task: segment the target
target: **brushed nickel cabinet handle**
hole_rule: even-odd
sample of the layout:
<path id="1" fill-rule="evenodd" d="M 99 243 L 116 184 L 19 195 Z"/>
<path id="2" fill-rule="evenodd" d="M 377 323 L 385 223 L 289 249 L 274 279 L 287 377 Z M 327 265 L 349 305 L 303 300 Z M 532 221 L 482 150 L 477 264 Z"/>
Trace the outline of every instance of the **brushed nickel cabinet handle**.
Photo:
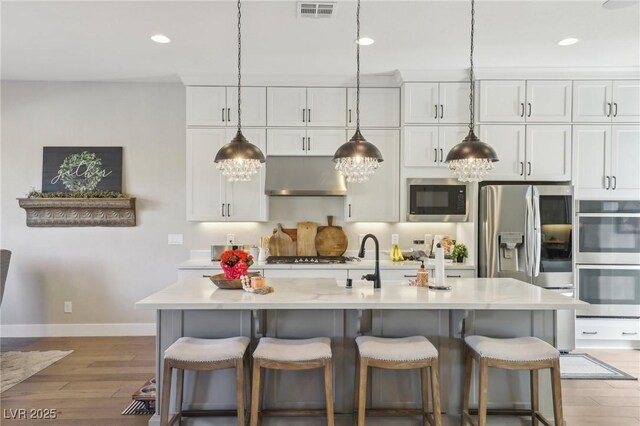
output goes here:
<path id="1" fill-rule="evenodd" d="M 203 278 L 208 278 L 211 276 L 209 275 L 202 275 Z"/>
<path id="2" fill-rule="evenodd" d="M 231 203 L 227 204 L 227 217 L 230 217 L 231 216 L 230 212 L 230 208 L 231 204 L 229 204 Z"/>
<path id="3" fill-rule="evenodd" d="M 622 332 L 622 335 L 636 335 L 639 333 L 635 332 Z"/>
<path id="4" fill-rule="evenodd" d="M 597 331 L 589 332 L 583 331 L 582 334 L 585 335 L 597 335 L 598 333 Z"/>
<path id="5" fill-rule="evenodd" d="M 227 121 L 229 122 L 231 121 L 230 114 L 231 108 L 227 108 Z"/>
<path id="6" fill-rule="evenodd" d="M 348 122 L 351 123 L 352 121 L 352 111 L 350 108 L 348 111 Z"/>
<path id="7" fill-rule="evenodd" d="M 440 162 L 443 162 L 443 150 L 441 147 L 440 152 Z"/>
<path id="8" fill-rule="evenodd" d="M 462 276 L 460 275 L 446 275 L 447 278 L 462 278 Z"/>
<path id="9" fill-rule="evenodd" d="M 406 275 L 405 273 L 404 277 L 407 278 L 417 278 L 417 275 Z"/>
<path id="10" fill-rule="evenodd" d="M 617 186 L 617 180 L 616 176 L 612 176 L 612 190 L 615 190 Z"/>
<path id="11" fill-rule="evenodd" d="M 441 112 L 440 115 L 440 119 L 443 119 L 444 109 L 443 105 L 441 103 L 440 108 Z"/>
<path id="12" fill-rule="evenodd" d="M 528 168 L 528 176 L 531 176 L 531 172 L 532 168 L 531 162 L 527 162 Z"/>
<path id="13" fill-rule="evenodd" d="M 520 116 L 523 117 L 524 117 L 525 111 L 525 106 L 523 102 L 521 104 L 521 112 Z"/>
<path id="14" fill-rule="evenodd" d="M 608 190 L 610 189 L 611 184 L 611 180 L 610 176 L 605 176 L 605 183 L 606 181 L 605 189 Z"/>
<path id="15" fill-rule="evenodd" d="M 221 206 L 222 213 L 222 217 L 225 217 L 225 211 L 224 209 L 225 205 L 226 204 L 222 203 L 222 208 Z"/>
<path id="16" fill-rule="evenodd" d="M 438 106 L 437 104 L 433 105 L 435 106 L 435 114 L 434 119 L 437 119 L 438 117 Z"/>
<path id="17" fill-rule="evenodd" d="M 305 137 L 302 137 L 302 150 L 305 151 Z"/>
<path id="18" fill-rule="evenodd" d="M 310 151 L 311 149 L 310 142 L 311 138 L 309 137 L 307 137 L 307 151 Z"/>
<path id="19" fill-rule="evenodd" d="M 524 168 L 525 170 L 524 162 L 520 162 L 521 169 L 520 174 L 520 176 L 523 176 L 524 174 Z"/>
<path id="20" fill-rule="evenodd" d="M 437 163 L 438 161 L 438 152 L 437 148 L 434 148 L 434 162 Z"/>
<path id="21" fill-rule="evenodd" d="M 222 108 L 222 122 L 225 122 L 225 108 Z"/>
<path id="22" fill-rule="evenodd" d="M 532 111 L 532 104 L 530 103 L 528 103 L 528 112 L 527 117 L 531 117 Z"/>
<path id="23" fill-rule="evenodd" d="M 348 217 L 352 217 L 352 206 L 350 203 L 348 206 Z"/>
<path id="24" fill-rule="evenodd" d="M 306 122 L 306 108 L 303 108 L 302 111 L 302 122 Z"/>
<path id="25" fill-rule="evenodd" d="M 607 112 L 606 116 L 609 117 L 611 116 L 612 110 L 612 105 L 609 101 L 609 103 L 607 103 Z"/>
<path id="26" fill-rule="evenodd" d="M 617 117 L 618 111 L 618 105 L 617 103 L 613 103 L 614 109 L 613 116 L 616 117 Z"/>
<path id="27" fill-rule="evenodd" d="M 309 122 L 310 124 L 311 120 L 311 109 L 308 109 L 307 112 L 307 122 Z"/>

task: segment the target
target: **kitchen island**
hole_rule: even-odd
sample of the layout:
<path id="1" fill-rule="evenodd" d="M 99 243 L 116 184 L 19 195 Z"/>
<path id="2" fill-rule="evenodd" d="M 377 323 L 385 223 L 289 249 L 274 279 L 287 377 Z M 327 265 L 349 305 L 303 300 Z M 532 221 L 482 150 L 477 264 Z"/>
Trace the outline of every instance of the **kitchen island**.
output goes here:
<path id="1" fill-rule="evenodd" d="M 451 291 L 437 291 L 409 286 L 406 281 L 383 281 L 381 290 L 374 290 L 370 282 L 356 282 L 351 290 L 335 279 L 273 278 L 268 281 L 276 292 L 266 295 L 255 295 L 239 290 L 219 290 L 207 278 L 195 277 L 182 280 L 138 302 L 136 308 L 157 310 L 157 378 L 161 377 L 162 354 L 166 348 L 181 336 L 220 338 L 241 335 L 252 337 L 252 350 L 260 336 L 288 338 L 331 337 L 333 350 L 336 424 L 351 425 L 352 399 L 356 335 L 397 336 L 424 335 L 438 348 L 440 359 L 442 407 L 450 420 L 459 415 L 463 375 L 462 340 L 465 335 L 480 334 L 496 337 L 535 336 L 554 344 L 555 311 L 582 308 L 585 303 L 509 278 L 470 278 L 448 279 Z M 323 384 L 320 371 L 311 370 L 302 372 L 276 371 L 266 375 L 264 408 L 320 408 L 324 406 Z M 372 371 L 368 402 L 374 407 L 413 408 L 420 405 L 420 380 L 416 371 Z M 229 370 L 196 376 L 187 373 L 185 377 L 185 402 L 190 409 L 232 409 L 235 405 L 234 374 Z M 528 372 L 491 371 L 489 407 L 523 408 L 529 404 Z M 300 424 L 301 419 L 265 418 L 264 425 L 287 425 Z M 415 418 L 376 419 L 375 424 L 415 424 Z M 548 389 L 548 374 L 541 374 L 542 410 L 550 404 L 543 389 Z M 303 424 L 324 424 L 323 419 L 306 419 Z M 153 416 L 149 424 L 158 424 L 158 416 Z"/>

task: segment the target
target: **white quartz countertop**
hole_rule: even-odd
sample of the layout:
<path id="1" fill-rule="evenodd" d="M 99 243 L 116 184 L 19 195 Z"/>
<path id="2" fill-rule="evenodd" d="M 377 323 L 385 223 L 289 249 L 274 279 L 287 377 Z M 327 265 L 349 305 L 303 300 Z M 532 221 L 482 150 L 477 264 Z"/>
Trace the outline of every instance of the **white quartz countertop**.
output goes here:
<path id="1" fill-rule="evenodd" d="M 360 261 L 350 261 L 343 264 L 268 264 L 256 262 L 250 267 L 253 269 L 277 269 L 281 270 L 300 269 L 310 269 L 363 270 L 373 270 L 375 266 L 375 261 L 371 260 L 364 260 Z M 178 270 L 220 269 L 219 261 L 213 261 L 206 259 L 192 259 L 182 263 L 178 266 Z M 385 259 L 380 261 L 380 269 L 391 270 L 409 270 L 416 271 L 420 265 L 420 261 L 414 261 L 394 262 Z M 459 263 L 445 262 L 445 269 L 465 269 L 474 270 L 476 266 L 465 263 Z M 427 261 L 424 266 L 428 269 L 434 269 L 436 264 L 432 261 Z"/>
<path id="2" fill-rule="evenodd" d="M 370 282 L 355 281 L 352 289 L 345 288 L 345 284 L 332 279 L 292 278 L 271 278 L 266 281 L 276 291 L 266 295 L 256 295 L 240 290 L 220 290 L 209 279 L 193 277 L 182 280 L 136 303 L 136 309 L 205 310 L 287 309 L 429 309 L 438 310 L 459 309 L 482 310 L 550 310 L 583 308 L 589 304 L 510 278 L 452 278 L 446 280 L 453 290 L 441 291 L 409 286 L 406 281 L 382 281 L 382 289 L 374 290 Z"/>

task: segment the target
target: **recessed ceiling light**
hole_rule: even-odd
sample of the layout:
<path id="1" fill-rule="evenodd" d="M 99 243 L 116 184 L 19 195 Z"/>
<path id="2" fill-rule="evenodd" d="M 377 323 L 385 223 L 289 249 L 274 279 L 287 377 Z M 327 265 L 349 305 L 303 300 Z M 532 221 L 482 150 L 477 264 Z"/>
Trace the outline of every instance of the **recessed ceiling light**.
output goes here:
<path id="1" fill-rule="evenodd" d="M 579 39 L 575 38 L 566 38 L 557 42 L 558 45 L 561 46 L 569 46 L 575 44 L 579 42 Z"/>
<path id="2" fill-rule="evenodd" d="M 157 34 L 152 36 L 151 35 L 151 40 L 155 41 L 154 42 L 163 44 L 170 43 L 171 41 L 171 39 L 165 35 L 161 34 Z"/>
<path id="3" fill-rule="evenodd" d="M 367 37 L 362 37 L 357 40 L 356 41 L 357 44 L 365 46 L 374 44 L 375 40 L 371 38 Z"/>

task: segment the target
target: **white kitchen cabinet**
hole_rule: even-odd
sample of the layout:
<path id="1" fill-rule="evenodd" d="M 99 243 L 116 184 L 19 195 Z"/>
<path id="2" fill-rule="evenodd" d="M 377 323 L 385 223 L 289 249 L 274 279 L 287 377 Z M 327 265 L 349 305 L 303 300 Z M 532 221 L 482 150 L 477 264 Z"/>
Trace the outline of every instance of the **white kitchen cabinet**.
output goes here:
<path id="1" fill-rule="evenodd" d="M 346 142 L 346 134 L 344 128 L 340 129 L 273 129 L 271 128 L 267 130 L 267 149 L 268 155 L 281 156 L 303 156 L 307 155 L 320 156 L 333 156 L 338 147 Z"/>
<path id="2" fill-rule="evenodd" d="M 186 88 L 187 116 L 187 126 L 214 126 L 218 127 L 231 126 L 237 126 L 237 87 L 224 87 L 190 86 Z M 254 127 L 264 127 L 266 123 L 266 87 L 243 87 L 242 92 L 242 102 L 243 126 Z"/>
<path id="3" fill-rule="evenodd" d="M 480 103 L 479 120 L 482 122 L 525 122 L 526 84 L 524 80 L 512 80 L 507 81 L 480 81 Z"/>
<path id="4" fill-rule="evenodd" d="M 593 81 L 574 81 L 574 97 L 573 102 L 574 106 L 573 121 L 581 123 L 627 122 L 631 123 L 640 121 L 640 80 L 619 80 L 615 81 L 605 80 L 597 80 Z"/>
<path id="5" fill-rule="evenodd" d="M 576 198 L 591 199 L 640 199 L 640 173 L 637 160 L 640 156 L 640 125 L 575 125 L 573 130 L 574 134 L 574 147 L 573 156 L 574 172 L 573 179 L 575 187 Z"/>
<path id="6" fill-rule="evenodd" d="M 451 83 L 406 83 L 403 87 L 403 97 L 404 101 L 403 120 L 404 124 L 462 123 L 469 122 L 469 83 Z"/>
<path id="7" fill-rule="evenodd" d="M 469 122 L 469 105 L 470 87 L 468 82 L 449 82 L 449 83 L 439 83 L 439 97 L 440 109 L 439 122 L 450 124 L 461 124 Z"/>
<path id="8" fill-rule="evenodd" d="M 267 122 L 269 126 L 297 127 L 318 126 L 345 127 L 346 90 L 342 88 L 312 88 L 270 87 L 267 90 Z"/>
<path id="9" fill-rule="evenodd" d="M 530 80 L 526 82 L 526 99 L 527 103 L 526 122 L 571 122 L 572 91 L 572 82 L 561 80 L 544 80 L 532 81 Z"/>
<path id="10" fill-rule="evenodd" d="M 407 269 L 381 269 L 381 280 L 406 280 L 415 279 L 419 266 L 416 265 L 415 270 Z M 475 278 L 475 270 L 471 269 L 456 269 L 447 267 L 445 270 L 445 274 L 446 278 Z M 435 281 L 434 272 L 434 267 L 431 265 L 427 265 L 427 269 L 430 281 Z M 355 275 L 360 271 L 356 271 L 353 275 L 350 269 L 350 278 L 357 278 Z"/>
<path id="11" fill-rule="evenodd" d="M 449 167 L 445 162 L 447 154 L 452 147 L 463 140 L 467 135 L 469 130 L 467 126 L 405 126 L 403 130 L 404 137 L 403 144 L 403 164 L 407 167 L 420 167 L 424 168 L 443 167 Z"/>
<path id="12" fill-rule="evenodd" d="M 577 342 L 580 347 L 590 347 L 589 341 L 604 340 L 636 341 L 640 340 L 640 321 L 634 318 L 576 318 L 576 340 L 585 340 L 585 342 Z"/>
<path id="13" fill-rule="evenodd" d="M 494 148 L 499 160 L 493 164 L 493 168 L 489 173 L 489 179 L 494 180 L 525 180 L 525 125 L 486 125 L 484 124 L 480 126 L 480 139 Z"/>
<path id="14" fill-rule="evenodd" d="M 400 89 L 396 88 L 360 88 L 360 109 L 361 127 L 368 128 L 395 128 L 400 126 Z M 347 126 L 352 128 L 356 127 L 356 88 L 348 88 Z"/>
<path id="15" fill-rule="evenodd" d="M 558 80 L 510 80 L 506 81 L 480 81 L 480 122 L 528 122 L 532 123 L 543 122 L 570 122 L 572 107 L 572 81 Z"/>
<path id="16" fill-rule="evenodd" d="M 526 162 L 526 170 L 525 172 L 526 180 L 541 181 L 567 181 L 571 180 L 571 144 L 572 138 L 570 125 L 526 125 L 526 150 L 525 154 Z"/>
<path id="17" fill-rule="evenodd" d="M 570 125 L 516 125 L 482 124 L 480 128 L 480 139 L 494 148 L 499 160 L 489 174 L 491 180 L 524 181 L 571 181 L 571 144 L 572 138 Z"/>
<path id="18" fill-rule="evenodd" d="M 267 207 L 268 199 L 264 192 L 265 166 L 248 182 L 229 182 L 216 167 L 213 161 L 219 148 L 230 141 L 235 134 L 235 129 L 187 129 L 187 221 L 266 221 L 268 216 Z M 244 134 L 250 142 L 266 151 L 265 129 L 243 129 Z"/>
<path id="19" fill-rule="evenodd" d="M 380 130 L 368 129 L 364 135 L 367 140 L 375 145 L 380 151 L 384 160 L 369 181 L 361 183 L 349 183 L 347 187 L 347 195 L 345 201 L 345 222 L 399 222 L 400 186 L 400 163 L 399 159 L 400 151 L 399 130 Z"/>

